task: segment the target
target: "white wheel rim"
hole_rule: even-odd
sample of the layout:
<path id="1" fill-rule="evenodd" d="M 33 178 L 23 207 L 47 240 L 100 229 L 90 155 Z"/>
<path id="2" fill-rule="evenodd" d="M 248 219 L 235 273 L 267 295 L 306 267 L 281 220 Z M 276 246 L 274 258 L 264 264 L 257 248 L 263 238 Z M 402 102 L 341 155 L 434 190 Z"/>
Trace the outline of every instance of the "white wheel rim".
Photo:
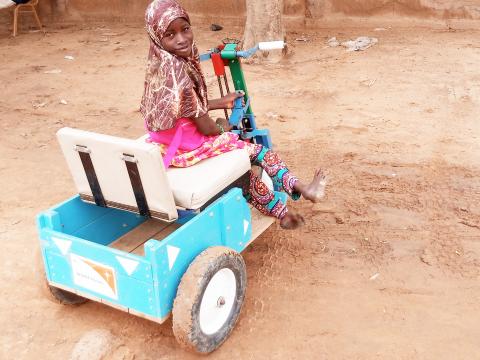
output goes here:
<path id="1" fill-rule="evenodd" d="M 231 269 L 227 268 L 223 268 L 216 273 L 211 279 L 207 286 L 202 298 L 200 306 L 199 319 L 200 327 L 203 333 L 207 335 L 213 334 L 220 330 L 227 320 L 234 305 L 236 297 L 236 280 L 235 275 Z"/>

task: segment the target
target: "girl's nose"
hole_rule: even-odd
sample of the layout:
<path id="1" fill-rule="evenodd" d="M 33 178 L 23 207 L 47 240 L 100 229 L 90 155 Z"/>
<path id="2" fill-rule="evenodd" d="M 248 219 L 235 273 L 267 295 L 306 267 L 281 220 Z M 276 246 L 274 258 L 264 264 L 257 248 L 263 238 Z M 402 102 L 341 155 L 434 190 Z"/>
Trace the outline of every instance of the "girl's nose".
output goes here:
<path id="1" fill-rule="evenodd" d="M 187 42 L 187 40 L 185 36 L 183 34 L 179 33 L 178 35 L 177 33 L 176 41 L 177 39 L 177 44 L 179 45 L 183 44 Z"/>

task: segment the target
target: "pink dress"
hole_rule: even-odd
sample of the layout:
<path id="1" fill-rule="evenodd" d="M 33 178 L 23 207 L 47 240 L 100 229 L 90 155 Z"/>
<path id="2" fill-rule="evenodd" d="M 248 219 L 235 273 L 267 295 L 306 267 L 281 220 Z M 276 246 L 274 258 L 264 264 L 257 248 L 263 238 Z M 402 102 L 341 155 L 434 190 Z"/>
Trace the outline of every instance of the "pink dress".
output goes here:
<path id="1" fill-rule="evenodd" d="M 249 151 L 249 144 L 239 139 L 238 135 L 230 132 L 226 132 L 220 135 L 212 136 L 206 136 L 200 133 L 192 120 L 187 118 L 178 119 L 173 128 L 167 130 L 155 132 L 149 130 L 150 141 L 158 144 L 163 155 L 165 168 L 170 166 L 179 167 L 188 167 L 193 165 L 204 159 L 212 157 L 238 149 L 247 148 Z"/>
<path id="2" fill-rule="evenodd" d="M 215 136 L 205 136 L 198 131 L 194 122 L 187 118 L 180 118 L 176 123 L 174 128 L 166 130 L 154 132 L 149 131 L 150 141 L 158 144 L 163 155 L 163 161 L 166 169 L 170 166 L 179 167 L 189 167 L 204 159 L 210 158 L 233 150 L 245 148 L 249 152 L 250 161 L 254 164 L 262 167 L 273 180 L 282 187 L 284 191 L 294 199 L 298 199 L 301 195 L 292 188 L 298 179 L 288 171 L 286 166 L 277 154 L 262 146 L 240 140 L 237 134 L 228 132 Z M 286 205 L 278 194 L 270 190 L 254 172 L 250 172 L 250 181 L 243 190 L 248 200 L 253 206 L 266 215 L 282 219 L 288 211 Z"/>

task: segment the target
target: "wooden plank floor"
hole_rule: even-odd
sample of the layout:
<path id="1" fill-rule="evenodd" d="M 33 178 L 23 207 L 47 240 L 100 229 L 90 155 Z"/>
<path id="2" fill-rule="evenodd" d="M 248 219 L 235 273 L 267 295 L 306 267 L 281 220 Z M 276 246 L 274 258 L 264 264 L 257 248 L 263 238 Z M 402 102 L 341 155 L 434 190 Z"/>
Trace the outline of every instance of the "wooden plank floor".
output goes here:
<path id="1" fill-rule="evenodd" d="M 275 222 L 275 218 L 268 216 L 264 215 L 258 211 L 258 210 L 252 207 L 251 206 L 252 228 L 252 237 L 249 243 L 249 244 L 259 236 L 266 230 Z"/>
<path id="2" fill-rule="evenodd" d="M 143 244 L 150 239 L 162 240 L 172 233 L 182 225 L 175 223 L 168 223 L 153 219 L 149 219 L 134 229 L 110 244 L 109 247 L 141 256 L 144 256 L 144 248 Z M 254 208 L 251 208 L 252 222 L 252 237 L 249 243 L 256 239 L 259 236 L 275 221 L 275 218 L 264 215 Z"/>
<path id="3" fill-rule="evenodd" d="M 144 249 L 143 244 L 150 239 L 162 240 L 181 226 L 176 223 L 168 223 L 153 219 L 149 219 L 131 231 L 127 233 L 110 244 L 108 246 L 119 250 L 136 254 L 137 255 L 144 256 Z"/>

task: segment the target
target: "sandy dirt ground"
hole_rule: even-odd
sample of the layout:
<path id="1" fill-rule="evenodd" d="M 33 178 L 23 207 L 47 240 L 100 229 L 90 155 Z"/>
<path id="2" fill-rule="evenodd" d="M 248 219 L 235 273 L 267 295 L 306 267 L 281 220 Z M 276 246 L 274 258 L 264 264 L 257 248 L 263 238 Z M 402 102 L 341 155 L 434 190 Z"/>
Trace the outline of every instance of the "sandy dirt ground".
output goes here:
<path id="1" fill-rule="evenodd" d="M 284 232 L 275 224 L 244 252 L 248 273 L 247 297 L 238 323 L 228 341 L 209 358 L 218 359 L 480 359 L 480 290 L 478 283 L 480 272 L 480 67 L 480 30 L 449 30 L 442 26 L 418 27 L 385 24 L 382 32 L 364 23 L 359 28 L 350 23 L 314 31 L 289 33 L 291 54 L 280 64 L 249 64 L 244 67 L 259 123 L 270 128 L 276 148 L 300 177 L 309 178 L 317 165 L 327 169 L 330 179 L 327 196 L 323 204 L 295 203 L 290 206 L 305 215 L 308 223 L 298 231 Z M 75 307 L 56 305 L 45 299 L 39 289 L 35 253 L 39 245 L 35 224 L 36 214 L 76 193 L 54 134 L 63 125 L 136 139 L 144 131 L 138 109 L 143 87 L 147 40 L 142 25 L 91 24 L 50 28 L 45 38 L 39 33 L 25 33 L 13 40 L 5 27 L 0 33 L 0 118 L 0 202 L 0 282 L 0 317 L 2 325 L 0 359 L 95 359 L 100 357 L 88 343 L 78 343 L 86 334 L 105 344 L 104 359 L 193 359 L 198 357 L 180 349 L 173 335 L 170 320 L 160 325 L 94 302 Z M 343 49 L 324 46 L 330 36 L 345 40 L 362 35 L 378 36 L 379 44 L 363 52 L 348 53 Z M 227 36 L 240 36 L 238 27 L 214 33 L 206 25 L 195 28 L 200 50 L 205 50 Z M 215 78 L 207 79 L 215 96 Z M 62 73 L 45 73 L 58 68 Z"/>

